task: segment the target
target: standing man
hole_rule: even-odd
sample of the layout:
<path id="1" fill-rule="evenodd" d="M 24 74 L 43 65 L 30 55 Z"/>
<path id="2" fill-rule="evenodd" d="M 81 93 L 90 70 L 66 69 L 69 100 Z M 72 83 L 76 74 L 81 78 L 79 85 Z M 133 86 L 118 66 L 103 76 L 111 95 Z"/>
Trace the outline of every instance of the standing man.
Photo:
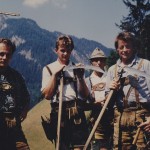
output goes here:
<path id="1" fill-rule="evenodd" d="M 101 110 L 105 101 L 105 94 L 106 78 L 106 74 L 100 73 L 102 72 L 93 71 L 91 75 L 87 78 L 86 77 L 86 82 L 90 93 L 90 97 L 89 101 L 92 100 L 91 103 L 91 113 L 90 118 L 89 120 L 93 128 L 93 126 Z M 110 139 L 112 132 L 112 128 L 110 124 L 110 115 L 108 114 L 108 110 L 106 110 L 104 115 L 96 130 L 94 135 L 94 139 L 92 141 L 92 150 L 109 150 L 110 148 Z M 93 66 L 95 66 L 99 67 L 103 70 L 105 70 L 106 62 L 107 57 L 106 56 L 104 52 L 101 49 L 97 48 L 95 48 L 90 57 L 90 61 Z"/>
<path id="2" fill-rule="evenodd" d="M 136 40 L 135 36 L 129 32 L 120 32 L 116 38 L 115 43 L 115 47 L 120 57 L 116 64 L 109 68 L 107 75 L 107 80 L 106 87 L 109 92 L 110 89 L 114 90 L 114 94 L 111 100 L 115 102 L 114 115 L 114 150 L 129 150 L 136 146 L 138 150 L 144 150 L 148 149 L 146 141 L 145 136 L 147 133 L 145 132 L 150 132 L 150 82 L 146 77 L 140 76 L 140 72 L 137 74 L 131 74 L 131 72 L 126 72 L 124 68 L 128 67 L 144 72 L 148 75 L 150 75 L 150 61 L 143 59 L 139 58 L 136 54 L 137 51 Z M 141 129 L 136 141 L 133 146 L 133 141 L 135 138 L 138 128 L 139 126 Z M 121 76 L 121 78 L 118 78 L 118 75 Z"/>
<path id="3" fill-rule="evenodd" d="M 88 132 L 84 112 L 82 108 L 82 104 L 83 102 L 82 97 L 85 97 L 87 93 L 87 89 L 84 78 L 84 70 L 82 69 L 71 70 L 63 71 L 63 67 L 70 65 L 70 66 L 74 65 L 74 63 L 70 61 L 70 57 L 71 53 L 74 48 L 74 44 L 72 39 L 70 36 L 64 35 L 60 35 L 62 36 L 59 36 L 56 42 L 56 47 L 55 51 L 58 57 L 58 59 L 54 62 L 50 64 L 49 64 L 43 68 L 42 87 L 42 93 L 47 100 L 50 100 L 51 105 L 51 109 L 50 120 L 53 130 L 53 137 L 52 137 L 56 142 L 56 134 L 58 115 L 59 98 L 60 92 L 62 92 L 62 99 L 63 103 L 62 110 L 62 116 L 58 116 L 62 118 L 61 124 L 60 145 L 60 149 L 65 150 L 69 150 L 71 145 L 74 149 L 83 149 L 79 146 L 84 144 L 87 137 Z M 60 79 L 62 76 L 64 80 L 63 86 L 63 90 L 64 91 L 60 91 Z"/>
<path id="4" fill-rule="evenodd" d="M 9 63 L 16 48 L 14 44 L 8 39 L 4 38 L 1 38 L 0 41 L 0 148 L 3 150 L 21 150 L 21 149 L 25 150 L 29 150 L 29 147 L 26 140 L 21 127 L 21 122 L 26 118 L 29 106 L 30 99 L 29 96 L 24 80 L 20 74 L 9 66 Z"/>

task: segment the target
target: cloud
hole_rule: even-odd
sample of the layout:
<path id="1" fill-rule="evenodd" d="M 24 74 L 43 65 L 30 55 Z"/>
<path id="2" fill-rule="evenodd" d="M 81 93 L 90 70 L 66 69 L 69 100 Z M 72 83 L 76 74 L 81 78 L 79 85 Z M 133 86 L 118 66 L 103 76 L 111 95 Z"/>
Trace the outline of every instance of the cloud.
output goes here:
<path id="1" fill-rule="evenodd" d="M 30 7 L 35 8 L 36 8 L 48 2 L 50 0 L 24 0 L 23 4 Z"/>
<path id="2" fill-rule="evenodd" d="M 64 9 L 67 7 L 67 2 L 70 0 L 24 0 L 23 3 L 24 5 L 34 8 L 41 7 L 39 6 L 46 4 L 44 3 L 50 2 L 55 6 L 59 8 Z"/>
<path id="3" fill-rule="evenodd" d="M 68 0 L 51 0 L 54 5 L 60 8 L 64 9 L 68 6 L 67 5 Z"/>

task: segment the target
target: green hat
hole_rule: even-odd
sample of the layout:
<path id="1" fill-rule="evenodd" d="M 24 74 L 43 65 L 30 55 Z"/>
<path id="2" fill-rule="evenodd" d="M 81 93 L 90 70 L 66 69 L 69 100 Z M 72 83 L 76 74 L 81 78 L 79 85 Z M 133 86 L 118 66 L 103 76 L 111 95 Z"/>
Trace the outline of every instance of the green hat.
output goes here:
<path id="1" fill-rule="evenodd" d="M 94 50 L 91 55 L 89 59 L 98 58 L 107 58 L 105 54 L 101 49 L 98 48 L 94 49 Z"/>

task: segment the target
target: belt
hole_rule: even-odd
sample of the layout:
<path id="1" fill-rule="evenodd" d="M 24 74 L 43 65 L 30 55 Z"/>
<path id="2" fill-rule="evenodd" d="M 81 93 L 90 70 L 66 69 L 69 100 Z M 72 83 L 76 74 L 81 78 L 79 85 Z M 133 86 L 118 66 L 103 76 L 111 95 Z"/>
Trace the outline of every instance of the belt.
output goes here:
<path id="1" fill-rule="evenodd" d="M 74 100 L 70 101 L 67 101 L 63 102 L 63 106 L 62 104 L 63 109 L 65 109 L 70 108 L 75 106 L 76 104 L 75 105 L 76 101 Z M 56 103 L 51 103 L 52 110 L 58 111 L 59 103 L 55 102 Z"/>
<path id="2" fill-rule="evenodd" d="M 126 108 L 123 109 L 126 110 L 139 110 L 145 108 L 146 110 L 146 107 L 147 103 L 141 103 L 133 102 L 129 102 Z"/>
<path id="3" fill-rule="evenodd" d="M 84 106 L 85 103 L 83 103 L 85 102 L 79 99 L 78 100 L 64 101 L 63 100 L 62 107 L 62 108 L 67 110 L 67 109 L 77 106 L 82 106 L 80 107 Z M 51 103 L 52 110 L 54 110 L 58 111 L 59 103 L 55 102 L 53 103 Z"/>
<path id="4" fill-rule="evenodd" d="M 3 112 L 1 113 L 0 114 L 0 118 L 10 117 L 14 117 L 14 113 L 10 112 Z"/>

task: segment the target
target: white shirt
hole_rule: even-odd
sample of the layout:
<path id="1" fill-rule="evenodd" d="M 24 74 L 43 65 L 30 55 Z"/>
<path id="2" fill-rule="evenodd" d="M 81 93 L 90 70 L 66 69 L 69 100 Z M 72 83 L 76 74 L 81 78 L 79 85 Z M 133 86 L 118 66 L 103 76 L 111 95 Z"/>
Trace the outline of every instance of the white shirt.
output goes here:
<path id="1" fill-rule="evenodd" d="M 68 101 L 75 100 L 76 96 L 76 94 L 74 84 L 75 83 L 71 82 L 68 84 L 64 84 L 63 87 L 63 101 Z M 51 76 L 46 67 L 43 68 L 42 81 L 42 86 L 41 91 L 46 87 L 49 82 L 51 78 Z M 50 69 L 53 74 L 54 68 L 55 70 L 56 65 L 60 65 L 60 62 L 58 61 L 56 61 L 52 63 L 47 65 Z M 70 71 L 65 71 L 64 74 L 65 77 L 72 77 L 73 79 L 74 75 L 74 74 L 72 70 Z M 57 98 L 55 94 L 51 100 L 51 102 L 57 102 Z M 60 91 L 60 85 L 58 85 L 58 91 Z M 70 62 L 69 65 L 72 65 L 72 62 Z"/>
<path id="2" fill-rule="evenodd" d="M 136 88 L 138 90 L 139 94 L 139 101 L 142 102 L 150 102 L 150 80 L 146 79 L 144 79 L 146 78 L 139 75 L 141 74 L 138 74 L 137 77 L 137 84 L 138 84 Z M 109 90 L 109 85 L 111 81 L 112 81 L 115 76 L 115 65 L 113 65 L 113 66 L 109 68 L 107 75 L 106 90 L 107 93 Z M 143 59 L 143 62 L 141 68 L 139 70 L 146 73 L 146 74 L 150 75 L 150 61 L 149 61 L 145 59 Z M 137 69 L 141 60 L 141 58 L 138 58 L 136 55 L 135 58 L 133 60 L 128 66 L 132 68 Z M 131 102 L 136 101 L 135 94 L 135 93 L 134 89 L 133 89 L 130 94 L 128 98 L 128 102 Z M 123 90 L 124 94 L 127 95 L 127 91 L 128 92 L 131 85 L 129 84 L 125 86 L 124 85 Z M 117 69 L 118 71 L 121 67 L 121 62 L 120 58 L 117 62 Z M 129 73 L 125 73 L 127 72 L 123 73 L 123 77 L 128 77 L 126 76 L 131 74 Z"/>
<path id="3" fill-rule="evenodd" d="M 105 98 L 105 87 L 106 79 L 106 75 L 104 75 L 101 77 L 100 77 L 94 74 L 96 73 L 93 72 L 90 77 L 86 78 L 86 83 L 91 94 L 93 93 L 91 92 L 94 92 L 94 97 L 96 102 L 99 102 L 104 100 Z M 95 84 L 100 84 L 104 85 L 103 89 L 102 87 L 101 90 L 93 90 L 95 91 L 92 90 L 92 86 L 97 85 Z"/>

